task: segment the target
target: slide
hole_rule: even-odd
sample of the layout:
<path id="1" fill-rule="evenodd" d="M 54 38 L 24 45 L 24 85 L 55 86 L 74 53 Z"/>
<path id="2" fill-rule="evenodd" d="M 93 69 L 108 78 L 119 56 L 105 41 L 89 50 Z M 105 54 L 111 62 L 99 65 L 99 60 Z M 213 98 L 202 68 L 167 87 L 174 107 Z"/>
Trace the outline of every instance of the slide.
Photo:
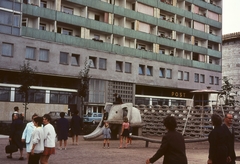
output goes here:
<path id="1" fill-rule="evenodd" d="M 102 131 L 104 127 L 105 126 L 101 127 L 100 127 L 102 123 L 103 119 L 104 118 L 102 118 L 97 127 L 93 132 L 87 135 L 85 135 L 82 137 L 86 140 L 90 140 L 98 137 L 101 135 L 102 135 Z M 106 103 L 104 109 L 107 110 L 105 111 L 109 113 L 111 108 L 113 104 L 111 103 Z"/>
<path id="2" fill-rule="evenodd" d="M 101 120 L 98 125 L 96 129 L 91 133 L 87 135 L 85 135 L 82 137 L 86 140 L 90 140 L 98 137 L 101 135 L 102 135 L 102 131 L 104 127 L 105 126 L 101 127 L 100 126 L 103 120 Z"/>

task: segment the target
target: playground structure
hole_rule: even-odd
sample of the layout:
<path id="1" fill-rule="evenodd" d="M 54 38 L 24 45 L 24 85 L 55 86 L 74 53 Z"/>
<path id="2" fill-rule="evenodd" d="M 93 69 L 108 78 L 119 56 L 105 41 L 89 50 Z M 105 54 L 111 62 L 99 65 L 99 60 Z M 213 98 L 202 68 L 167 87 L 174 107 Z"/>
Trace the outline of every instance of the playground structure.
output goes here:
<path id="1" fill-rule="evenodd" d="M 106 104 L 105 108 L 109 113 L 109 117 L 107 121 L 109 122 L 112 132 L 112 138 L 116 139 L 120 132 L 123 119 L 124 115 L 128 117 L 130 123 L 133 128 L 133 133 L 132 138 L 141 139 L 146 141 L 146 146 L 148 146 L 148 142 L 155 142 L 160 143 L 160 140 L 152 139 L 153 136 L 157 136 L 162 137 L 166 132 L 165 126 L 163 124 L 163 120 L 166 116 L 170 115 L 175 117 L 177 121 L 177 131 L 181 133 L 184 137 L 186 142 L 194 142 L 203 141 L 207 140 L 208 135 L 212 128 L 211 117 L 212 113 L 217 113 L 223 118 L 225 113 L 230 113 L 234 115 L 233 126 L 235 129 L 235 136 L 236 140 L 240 140 L 240 120 L 239 122 L 240 114 L 240 106 L 228 106 L 220 104 L 219 103 L 218 91 L 210 90 L 200 90 L 192 92 L 194 93 L 193 100 L 197 97 L 197 101 L 192 101 L 195 106 L 172 106 L 162 105 L 164 106 L 156 105 L 141 105 L 132 107 L 132 104 L 130 103 L 118 105 Z M 100 127 L 102 120 L 96 129 L 91 134 L 84 136 L 84 140 L 93 139 L 101 135 L 102 129 Z"/>

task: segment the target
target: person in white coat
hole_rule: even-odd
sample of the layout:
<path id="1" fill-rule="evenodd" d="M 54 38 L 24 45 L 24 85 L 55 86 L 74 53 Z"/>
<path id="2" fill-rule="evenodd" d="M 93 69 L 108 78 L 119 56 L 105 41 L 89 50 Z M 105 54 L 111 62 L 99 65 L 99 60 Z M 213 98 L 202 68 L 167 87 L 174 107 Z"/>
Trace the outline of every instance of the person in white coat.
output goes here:
<path id="1" fill-rule="evenodd" d="M 42 117 L 35 117 L 33 123 L 34 121 L 34 126 L 36 127 L 32 134 L 31 138 L 30 145 L 31 152 L 29 156 L 28 164 L 39 164 L 39 161 L 42 154 L 44 150 L 44 133 L 42 125 L 43 119 Z"/>
<path id="2" fill-rule="evenodd" d="M 55 143 L 56 133 L 54 127 L 50 124 L 51 120 L 51 116 L 49 114 L 45 114 L 43 117 L 43 121 L 44 127 L 43 129 L 44 133 L 44 151 L 42 155 L 40 160 L 41 164 L 48 164 L 48 160 L 50 156 L 50 155 L 55 154 Z"/>
<path id="3" fill-rule="evenodd" d="M 34 117 L 35 118 L 39 116 L 37 114 L 33 114 L 32 117 L 32 121 L 28 123 L 27 124 L 22 134 L 22 142 L 25 142 L 26 144 L 27 160 L 29 157 L 30 152 L 31 154 L 31 150 L 29 146 L 30 144 L 31 136 L 33 132 L 35 129 L 35 127 L 33 121 Z"/>

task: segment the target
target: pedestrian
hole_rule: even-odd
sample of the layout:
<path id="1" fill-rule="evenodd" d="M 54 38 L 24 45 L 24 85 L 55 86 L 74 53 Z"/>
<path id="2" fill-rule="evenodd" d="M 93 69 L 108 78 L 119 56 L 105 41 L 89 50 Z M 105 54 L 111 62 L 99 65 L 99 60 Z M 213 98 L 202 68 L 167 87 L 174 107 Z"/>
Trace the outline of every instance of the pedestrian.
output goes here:
<path id="1" fill-rule="evenodd" d="M 51 120 L 51 118 L 49 114 L 45 114 L 43 117 L 43 121 L 44 127 L 43 126 L 44 136 L 44 150 L 42 155 L 40 159 L 41 164 L 48 164 L 48 160 L 50 156 L 50 155 L 55 154 L 55 143 L 56 133 L 54 127 L 50 124 Z"/>
<path id="2" fill-rule="evenodd" d="M 103 127 L 103 126 L 107 120 L 108 118 L 108 111 L 107 113 L 106 109 L 104 109 L 103 118 L 101 124 L 100 128 L 101 127 Z"/>
<path id="3" fill-rule="evenodd" d="M 108 147 L 108 149 L 110 144 L 109 141 L 111 138 L 111 128 L 110 130 L 108 122 L 105 122 L 105 125 L 102 132 L 104 140 L 103 144 L 103 148 L 105 148 L 106 142 Z"/>
<path id="4" fill-rule="evenodd" d="M 228 148 L 229 149 L 228 158 L 227 160 L 228 164 L 235 164 L 236 157 L 234 145 L 235 137 L 235 132 L 233 126 L 232 127 L 233 121 L 232 123 L 233 119 L 233 115 L 229 113 L 227 113 L 226 115 L 225 113 L 224 124 L 222 126 L 224 130 L 224 132 L 227 136 Z"/>
<path id="5" fill-rule="evenodd" d="M 72 140 L 72 144 L 78 145 L 78 137 L 80 134 L 80 132 L 82 128 L 82 122 L 80 116 L 79 117 L 78 112 L 79 111 L 75 110 L 71 120 L 71 124 Z"/>
<path id="6" fill-rule="evenodd" d="M 18 117 L 20 116 L 16 113 L 14 114 L 13 115 L 13 120 L 11 126 L 10 134 L 9 136 L 9 140 L 10 144 L 16 145 L 17 147 L 20 151 L 20 155 L 19 160 L 24 160 L 23 153 L 23 144 L 21 140 L 22 135 L 24 126 L 23 127 L 23 123 Z M 6 157 L 10 159 L 12 158 L 12 153 L 9 153 L 11 154 Z"/>
<path id="7" fill-rule="evenodd" d="M 66 113 L 62 112 L 61 111 L 60 116 L 61 117 L 58 121 L 57 119 L 57 135 L 59 143 L 59 148 L 57 149 L 62 150 L 62 149 L 66 150 L 68 135 L 69 127 L 69 123 L 67 119 L 63 117 L 66 115 L 64 114 Z M 62 142 L 64 142 L 64 147 L 62 147 Z"/>
<path id="8" fill-rule="evenodd" d="M 128 118 L 126 117 L 124 117 L 124 120 L 122 124 L 122 127 L 120 139 L 120 144 L 119 148 L 122 148 L 123 141 L 125 138 L 125 144 L 124 148 L 127 148 L 128 141 L 129 135 L 129 129 L 130 123 L 129 125 Z"/>
<path id="9" fill-rule="evenodd" d="M 228 149 L 227 140 L 227 136 L 224 132 L 224 130 L 222 126 L 222 119 L 219 115 L 215 114 L 212 114 L 211 119 L 214 128 L 210 133 L 208 137 L 209 145 L 209 154 L 207 163 L 210 164 L 227 164 Z"/>
<path id="10" fill-rule="evenodd" d="M 19 107 L 17 106 L 14 107 L 14 112 L 12 114 L 12 122 L 13 120 L 14 113 L 15 114 L 19 115 L 18 116 L 18 120 L 19 118 L 22 122 L 24 119 L 24 114 L 20 113 L 19 112 Z"/>
<path id="11" fill-rule="evenodd" d="M 29 156 L 28 164 L 39 164 L 39 161 L 42 154 L 44 150 L 44 133 L 42 125 L 43 121 L 43 118 L 41 117 L 35 117 L 33 118 L 34 126 L 36 127 L 32 134 L 31 138 L 30 145 L 31 152 Z"/>
<path id="12" fill-rule="evenodd" d="M 162 143 L 160 147 L 156 153 L 150 158 L 146 160 L 146 164 L 154 163 L 156 161 L 164 155 L 163 164 L 187 164 L 187 160 L 184 140 L 183 135 L 178 132 L 175 129 L 177 125 L 175 117 L 171 116 L 167 116 L 163 121 L 164 125 L 168 131 L 167 132 L 163 137 L 162 139 Z"/>
<path id="13" fill-rule="evenodd" d="M 30 142 L 32 134 L 36 127 L 34 126 L 33 119 L 39 116 L 37 114 L 33 114 L 32 117 L 32 121 L 28 123 L 27 124 L 22 134 L 22 142 L 26 144 L 27 159 L 28 161 L 29 155 L 31 152 L 31 150 L 29 146 L 30 146 Z"/>

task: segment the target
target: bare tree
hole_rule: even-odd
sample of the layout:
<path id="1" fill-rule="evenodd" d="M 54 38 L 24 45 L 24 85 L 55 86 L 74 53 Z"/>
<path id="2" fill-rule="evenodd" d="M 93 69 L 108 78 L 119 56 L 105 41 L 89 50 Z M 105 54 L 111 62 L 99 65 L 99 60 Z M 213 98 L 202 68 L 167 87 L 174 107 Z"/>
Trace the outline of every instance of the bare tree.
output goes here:
<path id="1" fill-rule="evenodd" d="M 26 121 L 26 110 L 28 109 L 27 105 L 29 104 L 29 94 L 30 86 L 32 86 L 34 84 L 35 80 L 35 72 L 36 68 L 34 69 L 30 67 L 29 61 L 25 62 L 24 60 L 23 65 L 20 65 L 19 82 L 21 86 L 20 85 L 19 92 L 23 95 L 24 99 L 24 104 L 23 102 L 24 108 L 24 113 L 25 117 L 24 117 Z"/>
<path id="2" fill-rule="evenodd" d="M 78 84 L 78 96 L 80 99 L 80 104 L 81 102 L 80 106 L 81 106 L 79 110 L 79 114 L 81 118 L 82 117 L 84 108 L 84 98 L 88 95 L 89 87 L 89 82 L 90 78 L 89 74 L 90 68 L 89 70 L 90 66 L 90 62 L 87 59 L 87 57 L 84 64 L 84 69 L 83 69 L 79 72 L 78 79 L 79 79 Z"/>

